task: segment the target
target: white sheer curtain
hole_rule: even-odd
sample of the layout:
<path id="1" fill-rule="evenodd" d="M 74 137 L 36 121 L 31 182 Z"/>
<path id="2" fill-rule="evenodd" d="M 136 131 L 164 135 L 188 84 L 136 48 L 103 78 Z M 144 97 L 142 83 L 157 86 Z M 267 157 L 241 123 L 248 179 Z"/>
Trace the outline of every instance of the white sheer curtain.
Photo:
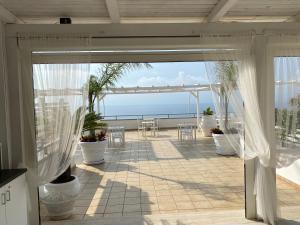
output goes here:
<path id="1" fill-rule="evenodd" d="M 73 58 L 74 54 L 67 55 L 72 51 L 85 50 L 89 47 L 91 41 L 90 37 L 82 35 L 77 37 L 72 35 L 59 36 L 40 33 L 30 33 L 22 34 L 21 32 L 17 38 L 18 48 L 16 54 L 16 60 L 18 68 L 18 75 L 20 78 L 20 115 L 21 123 L 22 161 L 19 166 L 27 168 L 27 178 L 28 204 L 30 224 L 37 224 L 38 213 L 38 209 L 37 187 L 51 181 L 61 174 L 69 165 L 70 159 L 74 151 L 74 147 L 83 119 L 83 111 L 81 107 L 85 108 L 85 96 L 87 93 L 87 88 L 84 84 L 88 81 L 89 75 L 89 64 L 80 64 L 82 59 L 77 58 Z M 90 58 L 88 52 L 83 59 L 85 63 L 89 63 Z M 41 57 L 37 60 L 36 54 L 40 51 L 48 54 L 40 54 Z M 53 64 L 55 63 L 64 63 L 64 65 Z M 43 62 L 45 64 L 32 65 Z M 46 64 L 50 60 L 50 64 Z"/>
<path id="2" fill-rule="evenodd" d="M 90 67 L 88 63 L 85 64 L 37 64 L 33 65 L 33 71 L 36 126 L 36 135 L 38 166 L 38 172 L 39 184 L 50 182 L 66 170 L 70 163 L 76 149 L 83 123 L 86 110 L 86 104 L 88 89 L 88 80 L 90 73 Z"/>
<path id="3" fill-rule="evenodd" d="M 295 161 L 300 159 L 300 45 L 299 47 L 300 39 L 300 35 L 291 35 L 287 34 L 285 35 L 281 34 L 270 37 L 270 41 L 274 44 L 269 48 L 270 57 L 274 57 L 273 59 L 275 80 L 275 131 L 277 139 L 277 148 L 278 152 L 277 157 L 277 168 L 283 168 L 292 165 Z"/>
<path id="4" fill-rule="evenodd" d="M 242 152 L 241 156 L 246 160 L 254 158 L 259 159 L 256 167 L 255 188 L 255 192 L 257 204 L 257 213 L 259 218 L 263 219 L 265 223 L 275 224 L 277 216 L 276 184 L 273 169 L 275 164 L 272 155 L 274 150 L 266 135 L 259 104 L 256 73 L 256 67 L 254 58 L 252 54 L 253 46 L 252 46 L 255 35 L 250 34 L 232 35 L 228 35 L 205 37 L 205 39 L 210 38 L 212 43 L 218 46 L 225 46 L 215 49 L 215 55 L 212 61 L 205 62 L 206 66 L 207 75 L 211 83 L 211 89 L 213 92 L 217 115 L 220 119 L 220 125 L 228 141 L 237 152 Z M 224 110 L 226 100 L 228 103 L 228 108 L 230 112 L 230 116 L 226 123 L 226 110 Z M 232 135 L 235 133 L 239 135 Z"/>

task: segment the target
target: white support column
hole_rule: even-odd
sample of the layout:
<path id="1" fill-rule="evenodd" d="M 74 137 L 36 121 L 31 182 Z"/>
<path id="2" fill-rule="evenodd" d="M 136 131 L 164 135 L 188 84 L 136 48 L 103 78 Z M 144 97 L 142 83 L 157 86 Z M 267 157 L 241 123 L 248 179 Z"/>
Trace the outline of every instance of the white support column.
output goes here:
<path id="1" fill-rule="evenodd" d="M 197 123 L 197 127 L 199 131 L 200 127 L 199 125 L 200 123 L 200 96 L 199 91 L 195 91 L 197 92 L 190 92 L 192 95 L 193 96 L 195 97 L 196 105 L 196 109 Z"/>
<path id="2" fill-rule="evenodd" d="M 199 131 L 200 128 L 200 124 L 199 126 L 200 122 L 200 95 L 198 90 L 196 93 L 196 104 L 197 110 L 196 108 L 197 116 L 197 127 Z"/>

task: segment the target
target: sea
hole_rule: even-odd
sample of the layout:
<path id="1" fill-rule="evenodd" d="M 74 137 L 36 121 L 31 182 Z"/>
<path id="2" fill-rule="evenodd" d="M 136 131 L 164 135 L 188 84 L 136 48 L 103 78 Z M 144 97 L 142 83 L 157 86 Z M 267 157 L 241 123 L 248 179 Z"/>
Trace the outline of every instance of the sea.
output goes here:
<path id="1" fill-rule="evenodd" d="M 135 119 L 139 118 L 140 119 L 149 117 L 154 118 L 169 118 L 196 117 L 196 104 L 158 104 L 156 105 L 105 105 L 100 108 L 101 114 L 105 119 Z M 201 114 L 207 107 L 211 107 L 212 111 L 214 108 L 213 103 L 201 103 L 199 109 Z"/>

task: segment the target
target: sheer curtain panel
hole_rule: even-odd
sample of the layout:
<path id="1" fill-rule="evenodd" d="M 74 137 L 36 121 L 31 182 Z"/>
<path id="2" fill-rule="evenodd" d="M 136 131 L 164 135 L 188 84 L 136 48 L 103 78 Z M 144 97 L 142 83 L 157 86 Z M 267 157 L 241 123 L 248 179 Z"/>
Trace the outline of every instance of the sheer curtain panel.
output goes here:
<path id="1" fill-rule="evenodd" d="M 272 140 L 268 140 L 264 122 L 262 119 L 261 109 L 259 103 L 257 81 L 256 67 L 253 48 L 253 44 L 255 40 L 255 35 L 251 33 L 245 34 L 216 35 L 209 37 L 205 37 L 205 39 L 210 38 L 212 43 L 214 43 L 218 46 L 223 46 L 215 50 L 214 59 L 205 63 L 207 75 L 210 82 L 220 127 L 226 137 L 227 141 L 240 157 L 246 160 L 257 158 L 254 189 L 255 189 L 257 212 L 258 217 L 264 220 L 265 223 L 274 224 L 277 218 L 277 211 L 276 188 L 275 179 L 273 171 L 275 164 L 272 155 L 274 151 Z"/>
<path id="2" fill-rule="evenodd" d="M 70 164 L 75 151 L 83 124 L 86 108 L 86 104 L 88 89 L 88 80 L 90 73 L 89 64 L 34 64 L 33 69 L 34 95 L 36 126 L 36 137 L 38 164 L 38 172 L 39 184 L 50 182 L 64 172 Z"/>

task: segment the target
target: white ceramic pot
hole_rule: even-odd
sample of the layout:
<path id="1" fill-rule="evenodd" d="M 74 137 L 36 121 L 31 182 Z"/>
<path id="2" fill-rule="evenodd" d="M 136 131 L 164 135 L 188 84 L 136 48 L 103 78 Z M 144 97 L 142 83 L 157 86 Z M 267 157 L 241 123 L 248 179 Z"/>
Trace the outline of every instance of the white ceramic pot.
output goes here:
<path id="1" fill-rule="evenodd" d="M 230 155 L 236 155 L 235 147 L 233 147 L 227 139 L 224 134 L 212 134 L 213 138 L 214 138 L 214 142 L 216 146 L 216 152 L 217 154 L 229 156 Z M 231 134 L 234 135 L 238 135 L 236 134 Z"/>
<path id="2" fill-rule="evenodd" d="M 203 136 L 207 137 L 211 137 L 212 136 L 211 131 L 212 128 L 216 128 L 217 126 L 217 122 L 214 116 L 215 115 L 203 115 L 201 121 L 201 129 Z"/>
<path id="3" fill-rule="evenodd" d="M 80 184 L 77 176 L 73 176 L 74 178 L 73 180 L 65 183 L 61 183 L 55 184 L 49 183 L 44 185 L 39 188 L 40 195 L 40 199 L 45 205 L 47 209 L 49 215 L 51 219 L 56 220 L 66 219 L 72 215 L 73 210 L 75 201 L 77 197 L 80 192 Z"/>
<path id="4" fill-rule="evenodd" d="M 107 140 L 103 140 L 105 141 L 89 142 L 79 142 L 79 144 L 81 147 L 84 163 L 90 165 L 103 163 L 104 161 L 104 153 L 107 146 Z"/>

